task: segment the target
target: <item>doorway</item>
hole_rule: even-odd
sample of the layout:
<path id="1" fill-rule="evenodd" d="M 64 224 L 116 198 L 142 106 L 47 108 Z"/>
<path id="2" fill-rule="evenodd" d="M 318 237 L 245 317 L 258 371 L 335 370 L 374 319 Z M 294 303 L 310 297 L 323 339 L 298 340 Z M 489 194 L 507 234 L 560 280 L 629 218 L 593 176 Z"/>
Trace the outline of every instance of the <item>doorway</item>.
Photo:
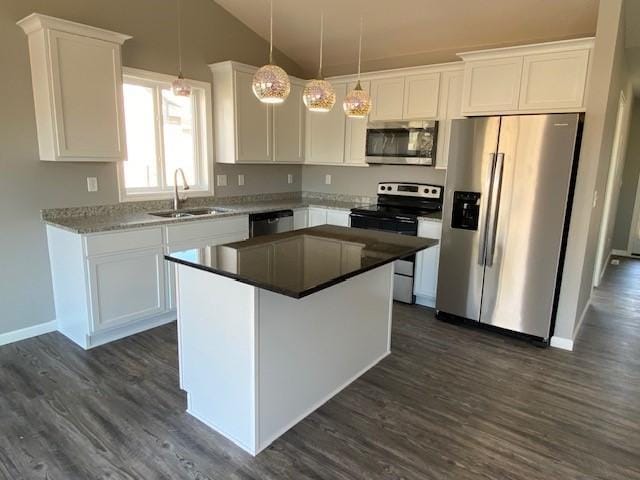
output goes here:
<path id="1" fill-rule="evenodd" d="M 614 207 L 617 206 L 622 181 L 623 161 L 626 151 L 626 142 L 629 131 L 629 124 L 630 116 L 627 111 L 627 101 L 624 91 L 620 91 L 620 96 L 609 170 L 607 181 L 603 211 L 596 255 L 596 261 L 594 270 L 593 287 L 599 286 L 611 249 L 615 217 Z"/>

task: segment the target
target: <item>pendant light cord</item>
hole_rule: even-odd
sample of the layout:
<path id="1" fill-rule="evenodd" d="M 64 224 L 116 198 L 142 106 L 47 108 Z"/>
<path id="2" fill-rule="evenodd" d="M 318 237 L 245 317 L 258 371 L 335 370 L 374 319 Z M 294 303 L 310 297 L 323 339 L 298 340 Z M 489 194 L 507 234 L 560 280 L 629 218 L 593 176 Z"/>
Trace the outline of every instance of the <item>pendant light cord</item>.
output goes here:
<path id="1" fill-rule="evenodd" d="M 322 80 L 323 78 L 322 72 L 323 54 L 323 50 L 324 18 L 324 14 L 322 11 L 321 15 L 320 30 L 320 56 L 319 61 L 318 80 Z"/>
<path id="2" fill-rule="evenodd" d="M 182 49 L 181 28 L 181 0 L 177 0 L 178 25 L 178 64 L 179 76 L 182 76 L 182 58 L 181 53 Z"/>
<path id="3" fill-rule="evenodd" d="M 359 45 L 358 60 L 358 81 L 360 80 L 361 70 L 361 60 L 362 46 L 363 26 L 363 18 L 361 15 L 360 22 Z"/>
<path id="4" fill-rule="evenodd" d="M 270 0 L 270 40 L 269 59 L 269 63 L 273 65 L 273 0 Z"/>

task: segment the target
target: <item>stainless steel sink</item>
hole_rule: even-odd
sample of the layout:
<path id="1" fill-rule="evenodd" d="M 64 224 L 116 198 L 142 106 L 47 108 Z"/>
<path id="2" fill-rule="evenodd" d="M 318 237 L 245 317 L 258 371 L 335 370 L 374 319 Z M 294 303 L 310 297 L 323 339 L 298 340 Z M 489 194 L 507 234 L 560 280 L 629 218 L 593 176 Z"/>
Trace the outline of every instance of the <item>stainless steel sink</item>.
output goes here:
<path id="1" fill-rule="evenodd" d="M 159 217 L 168 218 L 180 218 L 197 216 L 214 215 L 229 212 L 229 209 L 217 208 L 200 208 L 196 209 L 170 210 L 165 211 L 153 212 L 148 213 L 151 215 Z"/>

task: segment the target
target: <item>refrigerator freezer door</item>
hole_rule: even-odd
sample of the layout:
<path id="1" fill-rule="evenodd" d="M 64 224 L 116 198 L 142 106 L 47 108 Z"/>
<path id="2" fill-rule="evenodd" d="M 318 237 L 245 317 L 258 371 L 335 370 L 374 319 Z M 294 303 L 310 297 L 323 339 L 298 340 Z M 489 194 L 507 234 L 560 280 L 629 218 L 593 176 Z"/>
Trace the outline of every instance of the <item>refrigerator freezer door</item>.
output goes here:
<path id="1" fill-rule="evenodd" d="M 564 226 L 579 117 L 575 114 L 556 114 L 506 117 L 502 118 L 494 181 L 499 182 L 499 198 L 495 208 L 489 208 L 487 225 L 495 224 L 495 236 L 487 234 L 487 251 L 480 321 L 495 326 L 548 339 Z"/>
<path id="2" fill-rule="evenodd" d="M 489 197 L 491 176 L 496 157 L 500 124 L 500 117 L 453 120 L 451 128 L 451 145 L 445 190 L 446 198 L 444 204 L 442 233 L 436 304 L 436 309 L 443 312 L 479 321 L 482 293 L 484 253 L 483 249 L 485 232 L 484 228 Z M 468 217 L 462 220 L 451 221 L 461 215 L 459 211 L 454 217 L 453 208 L 455 202 L 469 202 L 469 205 L 461 205 L 460 209 L 476 209 L 478 215 L 477 224 Z M 474 203 L 479 201 L 479 211 Z"/>

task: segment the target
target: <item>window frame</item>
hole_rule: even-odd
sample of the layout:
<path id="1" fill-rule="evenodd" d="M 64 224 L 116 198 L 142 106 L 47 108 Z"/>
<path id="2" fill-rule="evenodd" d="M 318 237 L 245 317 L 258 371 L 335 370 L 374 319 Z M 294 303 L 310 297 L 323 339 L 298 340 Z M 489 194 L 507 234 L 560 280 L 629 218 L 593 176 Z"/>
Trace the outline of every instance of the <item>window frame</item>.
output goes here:
<path id="1" fill-rule="evenodd" d="M 210 83 L 186 79 L 198 96 L 194 104 L 194 118 L 198 118 L 194 125 L 194 150 L 196 158 L 199 181 L 197 185 L 190 185 L 189 196 L 210 196 L 214 195 L 213 170 L 213 143 L 211 87 Z M 165 164 L 163 138 L 163 123 L 159 121 L 162 117 L 163 113 L 157 109 L 162 109 L 161 88 L 171 88 L 171 83 L 176 77 L 170 75 L 128 67 L 123 67 L 123 84 L 130 83 L 154 88 L 154 106 L 156 121 L 154 126 L 157 160 L 162 172 L 164 172 Z M 128 159 L 118 163 L 117 170 L 119 197 L 120 202 L 169 199 L 173 197 L 173 187 L 165 186 L 130 189 L 126 189 L 124 163 Z M 122 111 L 125 112 L 123 104 Z"/>

